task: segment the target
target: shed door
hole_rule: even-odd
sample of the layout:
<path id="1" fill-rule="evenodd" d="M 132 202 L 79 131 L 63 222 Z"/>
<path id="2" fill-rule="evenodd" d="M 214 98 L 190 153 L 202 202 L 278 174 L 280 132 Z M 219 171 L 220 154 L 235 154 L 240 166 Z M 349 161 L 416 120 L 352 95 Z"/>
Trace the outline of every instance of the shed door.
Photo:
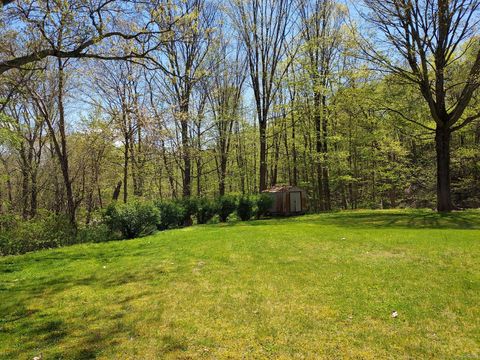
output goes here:
<path id="1" fill-rule="evenodd" d="M 290 211 L 293 212 L 301 212 L 301 192 L 291 192 L 290 195 Z"/>

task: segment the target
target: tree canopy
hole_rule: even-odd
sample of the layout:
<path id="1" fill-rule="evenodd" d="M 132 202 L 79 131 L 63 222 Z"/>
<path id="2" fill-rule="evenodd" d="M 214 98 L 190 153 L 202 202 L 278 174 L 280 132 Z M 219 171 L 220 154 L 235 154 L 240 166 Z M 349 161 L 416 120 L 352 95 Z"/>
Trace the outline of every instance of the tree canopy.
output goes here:
<path id="1" fill-rule="evenodd" d="M 154 200 L 256 193 L 278 184 L 298 185 L 307 191 L 311 210 L 407 207 L 432 207 L 441 211 L 480 206 L 480 38 L 478 34 L 480 2 L 476 0 L 366 0 L 354 7 L 335 0 L 233 0 L 226 2 L 207 0 L 142 1 L 130 0 L 14 0 L 3 0 L 0 19 L 0 213 L 32 218 L 47 212 L 66 214 L 73 224 L 92 222 L 97 212 L 115 201 Z"/>

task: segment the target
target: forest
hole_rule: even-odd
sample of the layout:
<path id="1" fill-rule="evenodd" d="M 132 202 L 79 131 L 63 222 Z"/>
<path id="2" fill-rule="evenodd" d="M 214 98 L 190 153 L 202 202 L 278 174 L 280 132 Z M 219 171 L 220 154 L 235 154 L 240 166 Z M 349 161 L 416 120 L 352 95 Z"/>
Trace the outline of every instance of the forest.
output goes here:
<path id="1" fill-rule="evenodd" d="M 12 221 L 27 222 L 54 214 L 65 218 L 76 227 L 88 227 L 109 204 L 256 194 L 277 184 L 296 185 L 308 191 L 310 212 L 344 209 L 431 208 L 441 212 L 480 207 L 480 0 L 369 0 L 349 2 L 338 0 L 66 0 L 2 0 L 0 14 L 0 213 L 4 229 Z"/>

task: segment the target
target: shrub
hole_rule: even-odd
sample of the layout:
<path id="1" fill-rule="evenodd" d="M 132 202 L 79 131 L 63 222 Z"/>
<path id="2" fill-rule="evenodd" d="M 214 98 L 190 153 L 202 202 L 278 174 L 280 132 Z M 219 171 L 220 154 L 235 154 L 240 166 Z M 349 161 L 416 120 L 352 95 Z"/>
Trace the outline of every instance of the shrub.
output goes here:
<path id="1" fill-rule="evenodd" d="M 183 222 L 182 220 L 184 226 L 188 226 L 192 225 L 192 216 L 196 214 L 197 210 L 197 200 L 193 198 L 184 198 L 176 201 L 177 204 L 183 209 Z"/>
<path id="2" fill-rule="evenodd" d="M 0 232 L 4 232 L 9 231 L 13 229 L 17 226 L 20 219 L 19 217 L 12 214 L 4 214 L 0 215 Z"/>
<path id="3" fill-rule="evenodd" d="M 184 208 L 177 202 L 162 201 L 156 203 L 156 207 L 158 208 L 160 213 L 159 220 L 157 223 L 157 228 L 160 230 L 164 230 L 179 227 L 183 225 L 184 219 Z"/>
<path id="4" fill-rule="evenodd" d="M 197 204 L 196 209 L 197 207 L 196 215 L 198 224 L 205 224 L 215 216 L 217 211 L 216 203 L 208 199 L 204 198 L 201 198 L 197 200 Z"/>
<path id="5" fill-rule="evenodd" d="M 221 222 L 226 222 L 230 214 L 231 214 L 235 211 L 236 207 L 236 201 L 235 197 L 231 196 L 222 196 L 217 199 L 217 211 Z"/>
<path id="6" fill-rule="evenodd" d="M 123 238 L 130 239 L 151 233 L 157 227 L 159 216 L 159 212 L 157 208 L 151 204 L 138 202 L 134 202 L 120 205 L 114 203 L 108 206 L 104 214 L 104 222 L 112 232 L 120 232 Z"/>
<path id="7" fill-rule="evenodd" d="M 259 219 L 267 214 L 268 210 L 269 210 L 273 203 L 273 199 L 270 195 L 263 193 L 256 197 L 256 218 Z"/>
<path id="8" fill-rule="evenodd" d="M 107 225 L 103 223 L 91 223 L 79 229 L 77 235 L 76 239 L 76 243 L 97 243 L 110 241 L 116 239 L 112 235 L 111 231 Z"/>
<path id="9" fill-rule="evenodd" d="M 9 222 L 8 226 L 2 226 L 0 230 L 0 254 L 4 255 L 19 254 L 42 249 L 52 248 L 75 243 L 76 237 L 76 229 L 70 222 L 66 216 L 56 214 L 47 212 L 42 212 L 37 218 L 23 221 Z"/>
<path id="10" fill-rule="evenodd" d="M 252 217 L 253 209 L 253 203 L 252 201 L 249 197 L 243 196 L 239 199 L 237 207 L 237 214 L 242 221 L 246 221 L 250 219 Z"/>

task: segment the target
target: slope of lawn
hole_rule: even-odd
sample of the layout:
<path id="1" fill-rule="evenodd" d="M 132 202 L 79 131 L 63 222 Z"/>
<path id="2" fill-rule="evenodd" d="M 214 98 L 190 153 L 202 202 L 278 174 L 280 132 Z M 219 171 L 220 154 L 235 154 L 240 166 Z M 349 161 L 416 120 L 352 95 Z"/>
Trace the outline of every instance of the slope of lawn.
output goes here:
<path id="1" fill-rule="evenodd" d="M 87 244 L 0 259 L 0 359 L 31 359 L 42 354 L 43 359 L 196 359 L 201 358 L 292 359 L 296 358 L 417 359 L 475 359 L 480 357 L 480 212 L 473 211 L 441 216 L 429 211 L 396 211 L 343 212 L 231 224 L 208 225 L 164 232 L 140 239 L 99 244 Z M 397 319 L 391 316 L 393 309 L 399 313 Z"/>

